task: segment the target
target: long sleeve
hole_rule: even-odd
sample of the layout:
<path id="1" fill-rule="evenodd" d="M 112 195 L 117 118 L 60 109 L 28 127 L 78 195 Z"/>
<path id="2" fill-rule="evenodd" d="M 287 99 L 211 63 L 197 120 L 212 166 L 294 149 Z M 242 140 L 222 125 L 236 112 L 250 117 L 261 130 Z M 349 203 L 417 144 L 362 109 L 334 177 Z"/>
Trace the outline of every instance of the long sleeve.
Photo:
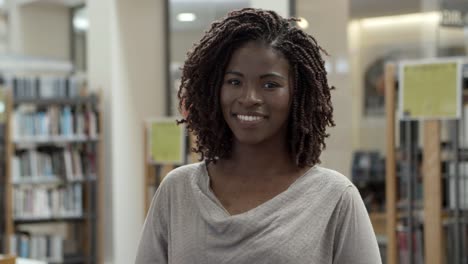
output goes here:
<path id="1" fill-rule="evenodd" d="M 335 235 L 335 239 L 333 264 L 378 264 L 382 263 L 376 238 L 367 212 L 365 206 L 359 193 L 354 186 L 349 186 L 343 194 L 340 202 L 339 221 Z"/>
<path id="2" fill-rule="evenodd" d="M 167 223 L 168 211 L 168 197 L 163 183 L 158 189 L 152 200 L 151 206 L 144 224 L 137 252 L 135 264 L 164 264 L 168 263 L 168 227 Z"/>

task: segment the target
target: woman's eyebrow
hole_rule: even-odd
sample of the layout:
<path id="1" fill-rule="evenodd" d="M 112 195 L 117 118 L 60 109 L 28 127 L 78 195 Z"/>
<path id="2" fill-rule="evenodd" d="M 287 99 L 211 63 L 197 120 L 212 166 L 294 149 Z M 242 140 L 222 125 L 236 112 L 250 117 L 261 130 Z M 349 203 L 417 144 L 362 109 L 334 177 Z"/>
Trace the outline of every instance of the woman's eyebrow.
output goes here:
<path id="1" fill-rule="evenodd" d="M 280 74 L 275 72 L 271 72 L 271 73 L 262 74 L 260 77 L 261 79 L 271 77 L 275 77 L 283 79 L 287 80 L 285 79 L 287 78 Z M 236 75 L 240 77 L 244 77 L 245 76 L 241 73 L 236 71 L 229 70 L 224 74 L 231 74 Z"/>
<path id="2" fill-rule="evenodd" d="M 271 73 L 264 74 L 260 76 L 261 80 L 263 78 L 273 77 L 277 77 L 283 79 L 287 80 L 286 79 L 286 77 L 284 77 L 284 76 L 280 74 L 275 72 L 271 72 Z"/>
<path id="3" fill-rule="evenodd" d="M 224 74 L 231 74 L 236 75 L 241 77 L 245 76 L 241 73 L 236 71 L 229 70 Z"/>

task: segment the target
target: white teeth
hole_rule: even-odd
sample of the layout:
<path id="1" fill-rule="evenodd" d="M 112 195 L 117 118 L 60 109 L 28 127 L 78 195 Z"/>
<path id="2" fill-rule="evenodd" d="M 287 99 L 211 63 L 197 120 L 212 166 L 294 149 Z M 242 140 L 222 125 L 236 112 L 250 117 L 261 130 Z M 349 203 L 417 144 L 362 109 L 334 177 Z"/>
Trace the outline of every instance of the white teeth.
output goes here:
<path id="1" fill-rule="evenodd" d="M 257 121 L 262 119 L 264 117 L 258 116 L 253 116 L 241 115 L 237 115 L 237 118 L 243 121 L 249 121 L 249 122 L 253 121 Z"/>

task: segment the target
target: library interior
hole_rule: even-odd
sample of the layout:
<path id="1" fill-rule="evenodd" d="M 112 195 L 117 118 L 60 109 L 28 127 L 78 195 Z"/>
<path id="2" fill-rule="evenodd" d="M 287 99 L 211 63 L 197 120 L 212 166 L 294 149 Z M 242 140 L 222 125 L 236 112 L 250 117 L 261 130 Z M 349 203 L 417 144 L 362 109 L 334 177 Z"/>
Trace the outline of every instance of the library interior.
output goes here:
<path id="1" fill-rule="evenodd" d="M 468 1 L 462 0 L 160 0 L 0 0 L 0 264 L 27 263 L 35 264 L 52 263 L 122 264 L 135 263 L 144 223 L 153 198 L 165 176 L 175 168 L 202 161 L 192 150 L 198 138 L 183 125 L 176 124 L 186 113 L 180 111 L 178 94 L 186 58 L 214 21 L 224 18 L 230 11 L 250 7 L 274 11 L 284 18 L 298 18 L 294 26 L 313 36 L 326 52 L 323 57 L 328 83 L 335 88 L 330 92 L 336 126 L 327 129 L 326 147 L 321 154 L 319 166 L 334 170 L 346 176 L 358 190 L 372 225 L 382 262 L 389 264 L 468 264 Z"/>

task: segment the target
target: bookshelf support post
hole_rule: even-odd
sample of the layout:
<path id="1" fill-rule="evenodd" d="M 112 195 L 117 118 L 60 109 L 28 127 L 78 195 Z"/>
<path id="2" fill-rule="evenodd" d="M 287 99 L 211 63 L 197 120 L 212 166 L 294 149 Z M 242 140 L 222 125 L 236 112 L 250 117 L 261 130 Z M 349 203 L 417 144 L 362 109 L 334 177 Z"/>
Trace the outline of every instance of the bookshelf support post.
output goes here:
<path id="1" fill-rule="evenodd" d="M 442 224 L 442 199 L 441 176 L 441 167 L 440 142 L 441 126 L 440 121 L 434 120 L 424 122 L 423 166 L 424 208 L 424 232 L 425 260 L 427 264 L 442 264 L 444 253 L 442 241 L 443 239 Z"/>
<path id="2" fill-rule="evenodd" d="M 387 133 L 386 164 L 386 200 L 387 222 L 387 235 L 388 239 L 387 248 L 387 263 L 392 264 L 397 263 L 398 257 L 396 234 L 396 223 L 397 219 L 396 212 L 396 196 L 397 190 L 396 186 L 395 149 L 394 150 L 395 142 L 395 104 L 394 100 L 396 87 L 395 86 L 395 65 L 391 64 L 387 64 L 385 70 L 385 100 Z"/>

